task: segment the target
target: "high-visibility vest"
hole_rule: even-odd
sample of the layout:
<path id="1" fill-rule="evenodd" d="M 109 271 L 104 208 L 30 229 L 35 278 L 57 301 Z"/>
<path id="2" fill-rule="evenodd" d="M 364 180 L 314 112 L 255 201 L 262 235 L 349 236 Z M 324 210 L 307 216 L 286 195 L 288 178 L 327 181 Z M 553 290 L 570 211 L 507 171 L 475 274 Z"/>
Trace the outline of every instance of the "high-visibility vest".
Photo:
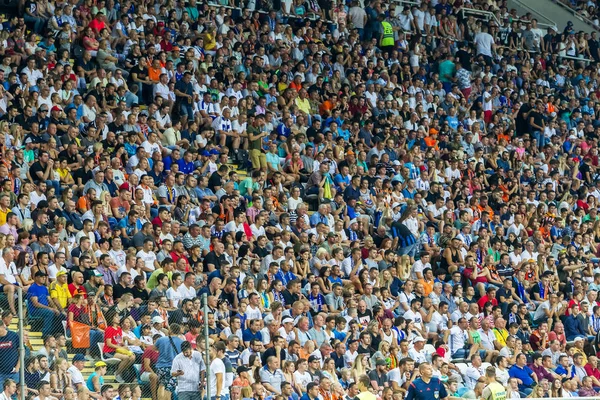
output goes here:
<path id="1" fill-rule="evenodd" d="M 487 399 L 490 400 L 505 400 L 507 395 L 506 390 L 502 385 L 497 382 L 491 382 L 487 387 L 489 388 L 491 396 Z"/>
<path id="2" fill-rule="evenodd" d="M 393 46 L 394 44 L 394 34 L 392 26 L 389 22 L 386 21 L 382 21 L 383 35 L 380 42 L 380 46 L 382 47 Z"/>

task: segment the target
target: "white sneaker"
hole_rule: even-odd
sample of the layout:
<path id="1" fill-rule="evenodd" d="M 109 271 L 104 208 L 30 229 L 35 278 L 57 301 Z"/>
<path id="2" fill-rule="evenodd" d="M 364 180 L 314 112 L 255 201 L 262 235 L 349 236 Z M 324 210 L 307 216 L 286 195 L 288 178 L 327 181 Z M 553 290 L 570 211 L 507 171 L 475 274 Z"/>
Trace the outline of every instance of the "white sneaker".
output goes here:
<path id="1" fill-rule="evenodd" d="M 125 383 L 125 382 L 121 375 L 115 375 L 115 381 L 119 383 Z"/>

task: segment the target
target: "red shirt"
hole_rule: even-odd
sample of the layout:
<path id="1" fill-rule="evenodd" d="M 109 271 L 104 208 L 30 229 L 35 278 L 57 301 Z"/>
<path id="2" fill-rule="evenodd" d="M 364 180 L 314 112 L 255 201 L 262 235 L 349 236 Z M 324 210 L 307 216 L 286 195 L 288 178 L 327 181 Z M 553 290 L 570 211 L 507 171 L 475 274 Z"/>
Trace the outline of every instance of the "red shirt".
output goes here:
<path id="1" fill-rule="evenodd" d="M 146 348 L 142 356 L 142 360 L 146 359 L 150 359 L 150 363 L 152 367 L 156 364 L 157 361 L 160 353 L 151 346 Z M 142 362 L 141 371 L 141 373 L 146 372 L 144 366 L 144 362 Z"/>
<path id="2" fill-rule="evenodd" d="M 73 296 L 78 293 L 83 293 L 83 297 L 86 298 L 87 298 L 87 292 L 84 286 L 83 285 L 78 288 L 72 283 L 68 285 L 68 289 L 72 296 Z"/>
<path id="3" fill-rule="evenodd" d="M 114 353 L 115 349 L 111 347 L 107 346 L 106 342 L 107 343 L 109 339 L 112 339 L 112 345 L 123 346 L 123 336 L 121 327 L 116 328 L 112 326 L 108 326 L 105 331 L 104 335 L 105 339 L 103 350 L 104 353 Z"/>
<path id="4" fill-rule="evenodd" d="M 106 28 L 106 24 L 102 21 L 97 19 L 93 19 L 89 24 L 89 27 L 93 30 L 98 33 L 103 29 Z"/>
<path id="5" fill-rule="evenodd" d="M 484 307 L 487 302 L 490 302 L 493 306 L 497 306 L 498 304 L 498 302 L 496 298 L 489 299 L 488 295 L 486 294 L 485 296 L 481 297 L 479 301 L 477 302 L 480 311 L 483 311 Z"/>
<path id="6" fill-rule="evenodd" d="M 600 370 L 597 368 L 593 368 L 589 363 L 585 365 L 584 368 L 588 376 L 592 376 L 599 380 L 600 380 Z"/>

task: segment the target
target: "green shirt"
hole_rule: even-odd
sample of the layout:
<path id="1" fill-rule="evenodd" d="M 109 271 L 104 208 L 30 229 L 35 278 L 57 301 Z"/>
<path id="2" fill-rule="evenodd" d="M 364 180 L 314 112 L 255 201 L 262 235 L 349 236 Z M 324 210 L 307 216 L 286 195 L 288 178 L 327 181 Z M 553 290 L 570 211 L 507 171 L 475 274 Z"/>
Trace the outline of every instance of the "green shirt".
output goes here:
<path id="1" fill-rule="evenodd" d="M 455 69 L 455 65 L 452 61 L 448 60 L 444 60 L 439 66 L 439 78 L 441 82 L 449 83 L 454 75 Z"/>
<path id="2" fill-rule="evenodd" d="M 253 193 L 260 188 L 257 182 L 253 182 L 252 177 L 248 177 L 241 181 L 238 186 L 239 190 L 241 196 L 246 196 L 248 193 L 248 189 L 251 189 Z"/>

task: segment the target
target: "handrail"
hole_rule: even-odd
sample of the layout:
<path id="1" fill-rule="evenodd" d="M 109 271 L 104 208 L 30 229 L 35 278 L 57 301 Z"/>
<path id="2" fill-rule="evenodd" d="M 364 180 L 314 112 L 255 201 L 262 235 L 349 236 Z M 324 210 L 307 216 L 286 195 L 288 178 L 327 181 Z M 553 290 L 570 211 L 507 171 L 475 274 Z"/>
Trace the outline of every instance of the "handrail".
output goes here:
<path id="1" fill-rule="evenodd" d="M 593 22 L 593 21 L 588 18 L 584 16 L 579 12 L 568 5 L 559 0 L 553 0 L 553 2 L 572 14 L 575 17 L 584 22 L 597 31 L 600 31 L 600 27 Z"/>
<path id="2" fill-rule="evenodd" d="M 556 26 L 556 23 L 538 10 L 534 9 L 524 2 L 520 0 L 512 0 L 517 3 L 522 7 L 528 9 L 529 11 L 534 13 L 545 20 L 550 22 L 552 24 L 547 24 L 541 23 L 540 24 L 538 20 L 538 25 L 543 26 L 541 25 L 546 25 L 546 27 L 552 26 Z"/>
<path id="3" fill-rule="evenodd" d="M 242 13 L 245 8 L 229 6 L 229 5 L 214 4 L 208 3 L 208 7 L 212 9 L 218 10 L 219 8 L 223 8 L 241 11 Z M 298 18 L 303 19 L 301 18 L 309 19 L 313 21 L 317 20 L 321 20 L 321 18 L 313 13 L 307 13 L 307 16 L 303 17 L 299 17 L 295 15 L 288 15 L 285 17 L 294 18 Z M 267 14 L 270 12 L 259 9 L 256 9 L 251 12 L 257 12 L 261 14 Z M 331 24 L 333 23 L 333 21 L 327 20 L 322 20 L 325 22 Z"/>
<path id="4" fill-rule="evenodd" d="M 480 16 L 487 20 L 488 22 L 492 19 L 495 21 L 498 26 L 501 26 L 500 22 L 496 16 L 495 13 L 488 11 L 482 10 L 463 7 L 462 6 L 460 11 L 462 14 L 464 19 L 465 14 L 472 14 Z"/>

